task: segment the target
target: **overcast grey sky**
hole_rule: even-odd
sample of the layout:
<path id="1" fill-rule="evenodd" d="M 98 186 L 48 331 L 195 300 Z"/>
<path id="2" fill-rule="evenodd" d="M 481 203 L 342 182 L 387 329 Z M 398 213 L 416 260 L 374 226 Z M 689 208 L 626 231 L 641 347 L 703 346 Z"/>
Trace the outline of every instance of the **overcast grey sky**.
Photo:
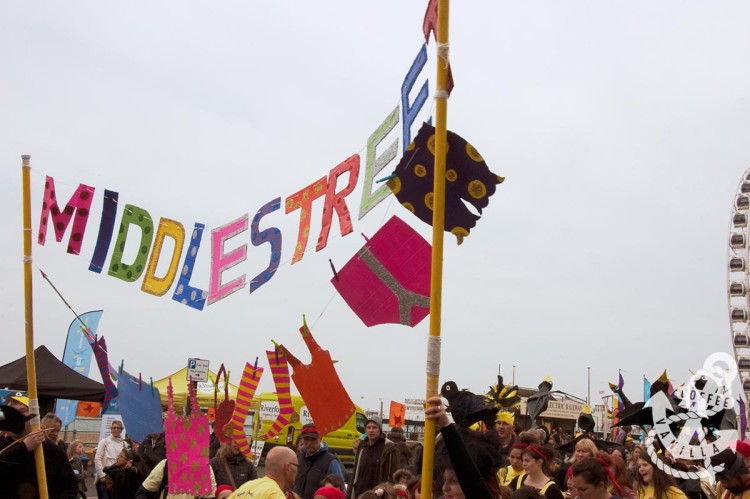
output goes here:
<path id="1" fill-rule="evenodd" d="M 277 340 L 306 362 L 309 357 L 297 331 L 304 312 L 320 344 L 331 351 L 344 384 L 355 402 L 374 409 L 383 400 L 423 397 L 427 319 L 413 329 L 394 325 L 366 328 L 333 289 L 328 258 L 340 268 L 389 217 L 396 214 L 429 239 L 431 229 L 401 208 L 392 196 L 358 221 L 367 139 L 399 103 L 401 84 L 423 41 L 421 27 L 426 2 L 164 2 L 135 4 L 7 2 L 0 23 L 0 137 L 0 208 L 6 216 L 0 254 L 4 364 L 24 354 L 20 154 L 32 154 L 33 222 L 36 235 L 45 174 L 53 176 L 63 201 L 83 182 L 97 188 L 81 256 L 67 255 L 64 243 L 33 244 L 35 267 L 45 270 L 77 311 L 105 309 L 100 331 L 107 339 L 112 363 L 157 379 L 183 367 L 188 357 L 208 358 L 214 371 L 225 361 L 237 382 L 245 361 L 252 362 Z M 591 367 L 593 397 L 624 369 L 626 394 L 640 401 L 642 374 L 655 379 L 664 367 L 680 383 L 712 352 L 730 349 L 725 286 L 729 213 L 738 181 L 750 163 L 750 3 L 739 1 L 552 1 L 514 2 L 494 1 L 453 2 L 450 28 L 451 58 L 456 87 L 449 102 L 448 127 L 474 144 L 493 171 L 507 178 L 462 247 L 446 236 L 441 381 L 452 379 L 461 387 L 484 390 L 501 366 L 508 381 L 515 364 L 517 384 L 533 387 L 550 374 L 558 388 L 585 398 L 587 367 Z M 355 152 L 363 156 L 359 184 L 347 200 L 354 217 L 354 232 L 342 238 L 335 221 L 325 250 L 314 252 L 323 205 L 314 204 L 310 240 L 303 260 L 291 266 L 299 214 L 276 211 L 263 221 L 283 231 L 282 263 L 273 279 L 251 295 L 245 289 L 198 312 L 171 300 L 142 293 L 139 285 L 88 271 L 98 229 L 104 189 L 118 191 L 121 202 L 145 208 L 153 217 L 179 220 L 189 231 L 197 221 L 207 227 L 193 283 L 208 288 L 209 231 L 304 188 Z M 34 271 L 36 341 L 61 356 L 71 314 Z M 225 274 L 225 281 L 247 273 L 248 279 L 266 266 L 268 250 L 251 246 L 249 230 L 233 240 L 232 247 L 248 244 L 248 259 Z M 434 84 L 435 48 L 431 42 L 424 77 Z M 261 383 L 261 390 L 273 390 L 270 372 Z"/>

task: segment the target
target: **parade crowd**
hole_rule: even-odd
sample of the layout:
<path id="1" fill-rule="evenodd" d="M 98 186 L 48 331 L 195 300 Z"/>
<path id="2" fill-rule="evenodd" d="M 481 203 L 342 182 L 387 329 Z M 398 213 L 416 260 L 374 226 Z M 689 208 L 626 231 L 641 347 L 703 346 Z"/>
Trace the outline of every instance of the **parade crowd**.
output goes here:
<path id="1" fill-rule="evenodd" d="M 434 472 L 431 480 L 433 496 L 448 499 L 574 499 L 750 499 L 750 445 L 738 441 L 710 457 L 712 465 L 723 466 L 714 476 L 706 472 L 704 459 L 690 460 L 675 458 L 669 450 L 635 445 L 626 428 L 614 441 L 603 441 L 584 433 L 572 437 L 558 428 L 550 435 L 545 427 L 523 431 L 515 424 L 513 412 L 498 411 L 493 427 L 476 429 L 451 422 L 441 399 L 436 397 L 426 401 L 425 418 L 434 421 L 439 432 L 434 447 Z M 206 498 L 396 499 L 421 497 L 423 447 L 413 435 L 406 439 L 400 427 L 384 432 L 380 419 L 372 417 L 366 421 L 365 434 L 354 443 L 354 468 L 347 470 L 336 455 L 331 452 L 315 425 L 304 425 L 295 448 L 275 445 L 265 456 L 263 477 L 235 443 L 220 443 L 213 433 L 209 450 L 212 491 Z M 55 499 L 87 498 L 85 467 L 82 462 L 83 444 L 78 440 L 65 444 L 58 439 L 62 421 L 52 413 L 43 418 L 40 431 L 32 432 L 29 422 L 0 435 L 0 499 L 39 498 L 33 450 L 43 446 L 48 496 Z M 169 493 L 165 433 L 155 433 L 138 442 L 120 437 L 124 429 L 121 421 L 112 422 L 111 435 L 99 441 L 94 459 L 96 497 L 107 499 L 187 499 L 197 496 Z M 28 418 L 30 401 L 24 396 L 11 396 L 4 402 L 3 411 L 10 413 L 12 409 Z"/>

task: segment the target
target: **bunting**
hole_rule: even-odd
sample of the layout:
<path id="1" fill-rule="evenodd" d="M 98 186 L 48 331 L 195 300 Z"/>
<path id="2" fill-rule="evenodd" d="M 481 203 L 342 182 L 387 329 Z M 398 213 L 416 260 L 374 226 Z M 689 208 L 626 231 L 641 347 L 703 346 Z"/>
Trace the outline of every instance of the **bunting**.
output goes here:
<path id="1" fill-rule="evenodd" d="M 299 330 L 312 357 L 311 363 L 307 365 L 303 364 L 282 345 L 278 346 L 287 358 L 294 371 L 292 377 L 296 386 L 306 403 L 311 416 L 322 436 L 343 426 L 350 417 L 354 414 L 355 406 L 345 389 L 335 369 L 330 353 L 319 346 L 313 337 L 304 319 L 303 325 Z"/>
<path id="2" fill-rule="evenodd" d="M 103 383 L 105 387 L 105 397 L 102 406 L 102 411 L 106 411 L 112 400 L 116 395 L 116 388 L 111 377 L 110 365 L 108 359 L 106 342 L 104 337 L 101 337 L 92 344 L 92 348 L 94 352 L 95 358 L 101 374 Z"/>
<path id="3" fill-rule="evenodd" d="M 287 360 L 280 351 L 276 349 L 273 351 L 266 351 L 267 356 L 278 399 L 279 409 L 279 414 L 265 436 L 261 437 L 261 440 L 266 441 L 278 435 L 282 428 L 288 424 L 291 416 L 294 412 L 292 402 L 290 390 L 290 378 Z"/>
<path id="4" fill-rule="evenodd" d="M 167 446 L 167 463 L 169 480 L 168 487 L 169 494 L 188 494 L 192 496 L 207 496 L 212 493 L 209 460 L 209 448 L 208 419 L 200 410 L 191 378 L 189 385 L 189 396 L 192 407 L 191 415 L 184 417 L 178 417 L 174 412 L 172 384 L 170 378 L 167 390 L 168 396 L 168 413 L 165 423 L 165 439 Z"/>
<path id="5" fill-rule="evenodd" d="M 254 366 L 247 362 L 243 371 L 238 389 L 234 411 L 231 420 L 231 434 L 232 438 L 239 446 L 242 453 L 247 457 L 253 458 L 249 443 L 244 430 L 244 426 L 250 407 L 253 398 L 257 389 L 258 384 L 263 373 L 263 368 L 257 366 L 257 359 L 256 365 Z"/>

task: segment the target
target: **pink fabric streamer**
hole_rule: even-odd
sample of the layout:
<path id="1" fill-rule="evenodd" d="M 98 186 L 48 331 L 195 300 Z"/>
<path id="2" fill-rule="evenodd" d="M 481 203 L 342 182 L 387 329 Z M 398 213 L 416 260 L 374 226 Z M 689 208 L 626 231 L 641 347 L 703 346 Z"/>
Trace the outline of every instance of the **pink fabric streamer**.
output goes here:
<path id="1" fill-rule="evenodd" d="M 213 494 L 210 477 L 209 460 L 209 439 L 208 430 L 209 426 L 207 417 L 201 413 L 191 378 L 189 385 L 189 393 L 192 410 L 190 416 L 182 417 L 175 415 L 173 404 L 173 389 L 170 377 L 168 387 L 168 414 L 165 424 L 165 435 L 167 446 L 167 461 L 169 481 L 168 490 L 170 494 L 188 494 L 194 496 L 203 496 Z"/>

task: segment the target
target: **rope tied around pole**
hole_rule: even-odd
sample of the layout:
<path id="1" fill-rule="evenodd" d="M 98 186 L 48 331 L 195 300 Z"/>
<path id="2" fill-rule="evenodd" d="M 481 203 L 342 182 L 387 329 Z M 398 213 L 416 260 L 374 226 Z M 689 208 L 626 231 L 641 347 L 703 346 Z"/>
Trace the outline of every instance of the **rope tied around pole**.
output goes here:
<path id="1" fill-rule="evenodd" d="M 431 336 L 428 338 L 426 371 L 428 375 L 439 377 L 440 370 L 441 348 L 441 336 Z"/>
<path id="2" fill-rule="evenodd" d="M 449 43 L 437 43 L 437 53 L 438 57 L 442 60 L 444 65 L 443 67 L 447 69 L 449 65 L 449 61 L 450 45 Z"/>

